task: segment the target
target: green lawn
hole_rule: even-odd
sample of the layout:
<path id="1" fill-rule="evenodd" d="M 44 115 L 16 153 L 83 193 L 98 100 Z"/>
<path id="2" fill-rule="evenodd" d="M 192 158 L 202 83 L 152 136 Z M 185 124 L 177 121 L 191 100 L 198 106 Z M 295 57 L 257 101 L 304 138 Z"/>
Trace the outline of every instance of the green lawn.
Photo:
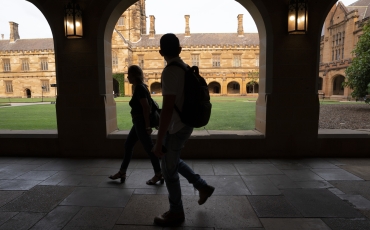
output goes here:
<path id="1" fill-rule="evenodd" d="M 205 128 L 209 130 L 251 130 L 255 128 L 255 102 L 256 98 L 236 97 L 212 97 L 211 102 L 213 106 L 211 119 L 209 123 Z M 5 106 L 10 102 L 0 100 L 0 104 L 5 105 L 0 107 L 0 129 L 19 130 L 57 129 L 56 121 L 55 104 L 32 105 L 24 106 Z M 118 128 L 121 130 L 127 130 L 131 128 L 132 124 L 130 114 L 130 108 L 128 104 L 130 97 L 121 97 L 116 98 L 117 112 Z M 154 96 L 153 99 L 155 100 L 161 105 L 162 101 L 162 97 L 158 96 Z M 22 99 L 16 102 L 35 102 L 34 99 Z M 327 104 L 338 103 L 340 102 L 326 101 L 320 101 L 320 104 Z M 15 102 L 14 98 L 11 102 Z"/>

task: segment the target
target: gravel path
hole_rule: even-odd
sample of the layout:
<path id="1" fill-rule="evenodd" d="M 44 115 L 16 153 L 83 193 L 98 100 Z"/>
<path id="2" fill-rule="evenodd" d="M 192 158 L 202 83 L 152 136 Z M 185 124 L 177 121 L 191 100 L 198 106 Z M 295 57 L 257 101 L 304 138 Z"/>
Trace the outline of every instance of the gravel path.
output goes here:
<path id="1" fill-rule="evenodd" d="M 335 104 L 331 105 L 331 104 L 320 105 L 320 109 L 319 126 L 320 129 L 370 129 L 370 105 L 363 103 L 359 104 Z"/>

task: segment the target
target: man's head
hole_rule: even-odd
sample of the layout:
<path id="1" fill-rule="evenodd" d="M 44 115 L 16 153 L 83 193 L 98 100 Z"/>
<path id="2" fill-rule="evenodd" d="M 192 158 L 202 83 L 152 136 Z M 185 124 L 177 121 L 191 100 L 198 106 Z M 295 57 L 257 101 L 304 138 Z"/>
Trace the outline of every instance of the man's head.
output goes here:
<path id="1" fill-rule="evenodd" d="M 174 34 L 170 33 L 163 35 L 160 40 L 160 54 L 163 56 L 173 57 L 177 57 L 180 54 L 181 50 L 179 39 Z"/>

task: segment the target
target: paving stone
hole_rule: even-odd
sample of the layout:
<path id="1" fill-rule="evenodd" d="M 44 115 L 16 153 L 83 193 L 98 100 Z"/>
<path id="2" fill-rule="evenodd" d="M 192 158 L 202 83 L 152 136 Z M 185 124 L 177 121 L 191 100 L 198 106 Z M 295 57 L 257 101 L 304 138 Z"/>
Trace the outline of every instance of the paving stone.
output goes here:
<path id="1" fill-rule="evenodd" d="M 338 158 L 337 160 L 341 163 L 345 165 L 349 165 L 366 166 L 370 166 L 370 158 Z"/>
<path id="2" fill-rule="evenodd" d="M 11 180 L 16 178 L 38 167 L 37 165 L 9 165 L 5 167 L 0 169 L 0 179 L 5 180 Z"/>
<path id="3" fill-rule="evenodd" d="M 214 195 L 223 195 L 227 196 L 236 195 L 251 195 L 250 191 L 248 189 L 243 180 L 240 176 L 203 176 L 202 178 L 210 185 L 216 188 L 213 194 Z"/>
<path id="4" fill-rule="evenodd" d="M 3 180 L 0 184 L 0 190 L 28 190 L 40 183 L 40 181 L 32 180 Z"/>
<path id="5" fill-rule="evenodd" d="M 241 176 L 244 181 L 248 189 L 252 194 L 253 195 L 279 195 L 281 194 L 280 190 L 276 187 L 274 185 L 266 176 Z"/>
<path id="6" fill-rule="evenodd" d="M 250 164 L 252 163 L 250 159 L 212 159 L 211 162 L 211 164 Z"/>
<path id="7" fill-rule="evenodd" d="M 333 158 L 324 158 L 322 159 L 334 165 L 339 166 L 345 165 L 345 163 L 342 163 L 339 159 Z"/>
<path id="8" fill-rule="evenodd" d="M 358 209 L 370 210 L 370 201 L 365 198 L 364 197 L 360 195 L 342 194 L 337 194 L 337 195 L 340 199 L 345 200 L 349 202 L 355 207 Z"/>
<path id="9" fill-rule="evenodd" d="M 56 185 L 63 181 L 65 179 L 74 174 L 70 171 L 60 171 L 53 175 L 48 178 L 40 183 L 39 185 Z"/>
<path id="10" fill-rule="evenodd" d="M 365 198 L 369 200 L 370 200 L 370 181 L 331 181 L 330 183 L 335 187 L 342 191 L 346 194 L 358 195 L 362 195 Z"/>
<path id="11" fill-rule="evenodd" d="M 370 167 L 368 166 L 350 165 L 343 165 L 345 166 L 341 166 L 341 168 L 361 178 L 362 179 L 366 180 L 370 180 Z"/>
<path id="12" fill-rule="evenodd" d="M 236 169 L 233 164 L 213 164 L 213 168 L 215 173 L 215 175 L 239 175 L 238 171 Z"/>
<path id="13" fill-rule="evenodd" d="M 192 187 L 181 187 L 181 192 L 183 196 L 188 195 L 198 195 L 198 191 Z M 157 194 L 162 195 L 168 194 L 168 191 L 166 187 L 162 187 L 158 188 L 156 195 Z"/>
<path id="14" fill-rule="evenodd" d="M 336 169 L 339 167 L 323 159 L 304 159 L 300 161 L 301 164 L 306 165 L 313 169 Z"/>
<path id="15" fill-rule="evenodd" d="M 25 192 L 19 191 L 0 191 L 0 207 L 1 207 L 7 203 L 22 195 Z"/>
<path id="16" fill-rule="evenodd" d="M 207 200 L 205 204 L 201 206 L 197 204 L 198 196 L 184 196 L 183 201 L 186 221 L 181 225 L 184 226 L 203 228 L 207 227 L 226 228 L 258 227 L 262 227 L 258 219 L 248 201 L 246 197 L 242 196 L 213 196 Z M 169 209 L 168 197 L 165 195 L 133 195 L 122 214 L 117 221 L 117 224 L 123 224 L 128 225 L 132 224 L 141 225 L 153 225 L 153 220 L 155 216 L 162 214 Z"/>
<path id="17" fill-rule="evenodd" d="M 289 203 L 286 201 L 285 197 L 281 196 L 248 196 L 248 199 L 250 203 L 254 209 L 258 217 L 260 218 L 275 217 L 273 218 L 286 217 L 302 217 L 298 210 Z"/>
<path id="18" fill-rule="evenodd" d="M 0 230 L 27 230 L 40 220 L 45 214 L 43 213 L 23 212 L 21 212 L 0 226 Z"/>
<path id="19" fill-rule="evenodd" d="M 282 170 L 283 173 L 288 176 L 291 180 L 296 181 L 310 181 L 321 180 L 325 180 L 310 170 L 306 169 L 302 169 L 300 170 Z"/>
<path id="20" fill-rule="evenodd" d="M 314 172 L 326 180 L 362 180 L 362 179 L 342 169 L 312 169 L 313 173 Z"/>
<path id="21" fill-rule="evenodd" d="M 133 189 L 142 188 L 149 188 L 153 185 L 148 185 L 147 186 L 146 181 L 150 179 L 154 176 L 154 173 L 152 169 L 134 169 L 131 173 L 126 179 L 125 183 L 123 184 L 123 188 L 135 188 Z M 165 185 L 160 185 L 158 184 L 154 186 L 163 186 Z M 101 186 L 103 185 L 98 185 Z"/>
<path id="22" fill-rule="evenodd" d="M 328 217 L 336 218 L 334 217 L 357 218 L 363 218 L 363 216 L 355 209 L 332 193 L 325 189 L 291 189 L 287 190 L 283 190 L 282 193 L 286 197 L 287 201 L 293 205 L 304 217 L 317 217 L 322 218 Z"/>
<path id="23" fill-rule="evenodd" d="M 113 229 L 114 230 L 161 230 L 164 228 L 157 226 L 144 226 L 128 225 L 115 225 Z"/>
<path id="24" fill-rule="evenodd" d="M 282 189 L 297 188 L 301 188 L 301 187 L 287 176 L 285 175 L 267 175 L 267 177 L 277 188 Z"/>
<path id="25" fill-rule="evenodd" d="M 370 221 L 368 220 L 349 219 L 335 218 L 324 218 L 322 219 L 331 229 L 340 230 L 369 230 L 370 228 Z"/>
<path id="26" fill-rule="evenodd" d="M 310 167 L 302 164 L 297 160 L 292 160 L 286 159 L 282 160 L 274 159 L 270 161 L 274 164 L 274 165 L 276 168 L 281 169 L 291 170 L 296 169 L 306 169 Z"/>
<path id="27" fill-rule="evenodd" d="M 82 188 L 77 188 L 66 198 L 61 202 L 61 205 L 82 206 L 107 207 L 125 207 L 132 194 L 134 189 L 105 188 L 84 187 Z"/>
<path id="28" fill-rule="evenodd" d="M 108 178 L 111 175 L 113 175 L 117 173 L 118 171 L 117 169 L 107 168 L 99 168 L 92 174 L 95 176 L 99 175 L 100 176 L 104 176 Z M 126 174 L 127 176 L 131 176 L 130 175 L 133 170 L 134 169 L 127 169 Z"/>
<path id="29" fill-rule="evenodd" d="M 215 175 L 213 168 L 211 164 L 195 164 L 197 163 L 193 164 L 193 169 L 196 174 L 203 175 Z"/>
<path id="30" fill-rule="evenodd" d="M 41 181 L 45 180 L 50 177 L 57 173 L 59 171 L 31 171 L 27 173 L 26 173 L 21 176 L 17 177 L 17 179 L 28 180 L 39 180 Z"/>
<path id="31" fill-rule="evenodd" d="M 318 189 L 331 188 L 334 186 L 329 183 L 330 182 L 324 181 L 307 181 L 299 182 L 299 181 L 295 183 L 297 184 L 302 188 L 316 188 Z"/>
<path id="32" fill-rule="evenodd" d="M 74 217 L 67 225 L 63 230 L 80 229 L 112 229 L 115 225 L 116 221 L 121 214 L 123 209 L 121 208 L 111 208 L 91 207 L 83 207 Z"/>
<path id="33" fill-rule="evenodd" d="M 149 158 L 146 160 L 142 160 L 138 161 L 138 162 L 135 167 L 135 169 L 152 169 L 153 174 L 154 172 L 153 167 Z"/>
<path id="34" fill-rule="evenodd" d="M 35 187 L 18 198 L 10 202 L 2 207 L 1 210 L 8 211 L 36 212 L 49 212 L 54 208 L 65 198 L 73 192 L 74 188 L 72 187 L 43 186 L 37 186 Z"/>
<path id="35" fill-rule="evenodd" d="M 321 219 L 305 218 L 273 218 L 262 218 L 260 219 L 265 229 L 266 230 L 333 230 L 327 226 Z"/>
<path id="36" fill-rule="evenodd" d="M 104 181 L 110 180 L 105 176 L 100 176 L 80 175 L 70 175 L 59 183 L 57 184 L 60 186 L 79 186 L 92 187 L 97 186 Z"/>
<path id="37" fill-rule="evenodd" d="M 52 230 L 56 230 L 63 229 L 66 225 L 81 209 L 81 207 L 71 206 L 58 206 L 44 217 L 35 225 L 30 229 L 33 230 L 46 230 L 44 229 Z"/>
<path id="38" fill-rule="evenodd" d="M 17 212 L 0 212 L 0 226 L 13 217 L 19 213 Z"/>
<path id="39" fill-rule="evenodd" d="M 269 175 L 284 174 L 272 164 L 235 164 L 235 166 L 240 174 L 241 175 L 253 176 L 264 175 Z"/>
<path id="40" fill-rule="evenodd" d="M 149 189 L 135 189 L 133 193 L 133 194 L 138 195 L 147 195 L 151 194 L 152 195 L 157 194 L 158 188 L 152 188 L 154 189 L 147 188 Z"/>
<path id="41" fill-rule="evenodd" d="M 328 190 L 334 194 L 337 195 L 339 195 L 346 194 L 344 193 L 340 190 L 336 188 L 329 188 Z"/>

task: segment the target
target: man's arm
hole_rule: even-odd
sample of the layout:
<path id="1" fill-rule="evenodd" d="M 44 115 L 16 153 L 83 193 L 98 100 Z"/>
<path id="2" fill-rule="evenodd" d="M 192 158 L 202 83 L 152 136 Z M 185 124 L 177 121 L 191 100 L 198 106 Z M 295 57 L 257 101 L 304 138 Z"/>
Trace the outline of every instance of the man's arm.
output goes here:
<path id="1" fill-rule="evenodd" d="M 157 157 L 161 157 L 165 155 L 162 151 L 162 146 L 163 140 L 168 130 L 171 120 L 173 113 L 176 97 L 176 95 L 164 95 L 163 98 L 163 102 L 162 109 L 160 115 L 160 120 L 156 144 L 154 148 L 154 153 Z"/>

